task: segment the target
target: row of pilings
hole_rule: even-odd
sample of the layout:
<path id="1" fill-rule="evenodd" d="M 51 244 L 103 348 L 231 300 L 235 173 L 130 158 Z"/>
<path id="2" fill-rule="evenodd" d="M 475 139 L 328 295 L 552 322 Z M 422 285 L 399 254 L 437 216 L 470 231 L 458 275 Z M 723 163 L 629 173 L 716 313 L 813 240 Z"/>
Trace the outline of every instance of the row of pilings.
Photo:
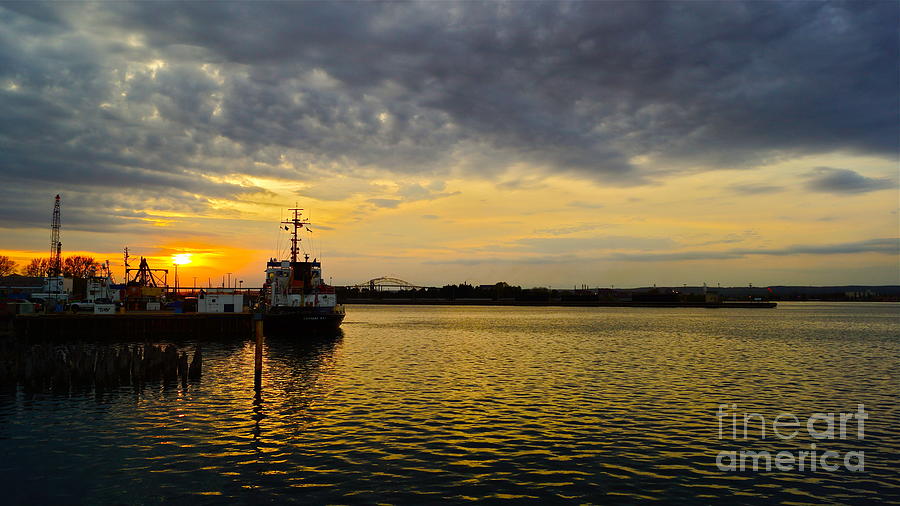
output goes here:
<path id="1" fill-rule="evenodd" d="M 149 344 L 129 345 L 101 345 L 40 343 L 23 346 L 8 346 L 0 348 L 0 385 L 21 385 L 26 391 L 43 391 L 64 392 L 91 388 L 103 390 L 129 385 L 137 387 L 156 382 L 180 382 L 185 385 L 189 380 L 199 380 L 202 373 L 202 352 L 198 345 L 189 361 L 187 352 L 172 345 L 161 346 Z"/>

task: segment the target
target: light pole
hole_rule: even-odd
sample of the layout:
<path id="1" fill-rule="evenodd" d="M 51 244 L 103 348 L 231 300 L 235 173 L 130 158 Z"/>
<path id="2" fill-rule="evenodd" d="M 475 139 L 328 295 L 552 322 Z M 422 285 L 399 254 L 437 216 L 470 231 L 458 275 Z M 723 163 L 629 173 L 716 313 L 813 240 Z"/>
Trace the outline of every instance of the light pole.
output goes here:
<path id="1" fill-rule="evenodd" d="M 243 280 L 240 280 L 239 282 L 239 286 L 240 290 L 242 290 L 242 286 Z"/>
<path id="2" fill-rule="evenodd" d="M 231 288 L 231 274 L 233 273 L 228 272 L 227 274 L 228 278 L 227 287 L 230 288 Z"/>

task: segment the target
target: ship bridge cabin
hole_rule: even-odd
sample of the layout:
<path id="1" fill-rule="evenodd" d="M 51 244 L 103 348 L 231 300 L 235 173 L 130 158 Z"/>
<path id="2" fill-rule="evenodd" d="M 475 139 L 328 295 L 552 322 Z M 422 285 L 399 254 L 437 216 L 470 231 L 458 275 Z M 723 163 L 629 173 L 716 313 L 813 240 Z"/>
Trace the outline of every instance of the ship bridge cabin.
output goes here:
<path id="1" fill-rule="evenodd" d="M 271 260 L 267 263 L 266 280 L 271 296 L 270 304 L 274 306 L 305 307 L 332 307 L 336 305 L 336 298 L 334 288 L 327 285 L 322 281 L 321 264 L 317 260 L 297 262 Z"/>

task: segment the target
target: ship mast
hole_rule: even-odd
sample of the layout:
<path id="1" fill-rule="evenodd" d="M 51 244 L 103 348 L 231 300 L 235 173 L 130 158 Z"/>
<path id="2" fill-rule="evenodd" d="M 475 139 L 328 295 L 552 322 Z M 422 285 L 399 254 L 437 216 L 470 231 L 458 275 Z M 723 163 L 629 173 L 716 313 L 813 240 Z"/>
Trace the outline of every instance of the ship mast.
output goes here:
<path id="1" fill-rule="evenodd" d="M 302 228 L 310 223 L 301 217 L 300 212 L 303 208 L 294 208 L 288 210 L 293 211 L 293 218 L 288 221 L 283 221 L 282 224 L 293 226 L 291 242 L 292 245 L 291 250 L 291 262 L 296 264 L 299 253 L 299 244 L 301 240 L 298 236 L 298 228 Z"/>

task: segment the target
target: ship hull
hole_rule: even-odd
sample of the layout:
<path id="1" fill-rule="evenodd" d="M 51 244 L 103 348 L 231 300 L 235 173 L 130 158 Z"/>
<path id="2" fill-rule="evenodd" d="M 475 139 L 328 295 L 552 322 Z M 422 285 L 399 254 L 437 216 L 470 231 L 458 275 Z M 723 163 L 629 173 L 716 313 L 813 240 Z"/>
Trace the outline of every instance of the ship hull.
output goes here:
<path id="1" fill-rule="evenodd" d="M 343 313 L 339 313 L 299 310 L 286 310 L 267 313 L 264 318 L 264 336 L 269 337 L 301 338 L 311 335 L 321 335 L 337 332 L 345 316 Z"/>

